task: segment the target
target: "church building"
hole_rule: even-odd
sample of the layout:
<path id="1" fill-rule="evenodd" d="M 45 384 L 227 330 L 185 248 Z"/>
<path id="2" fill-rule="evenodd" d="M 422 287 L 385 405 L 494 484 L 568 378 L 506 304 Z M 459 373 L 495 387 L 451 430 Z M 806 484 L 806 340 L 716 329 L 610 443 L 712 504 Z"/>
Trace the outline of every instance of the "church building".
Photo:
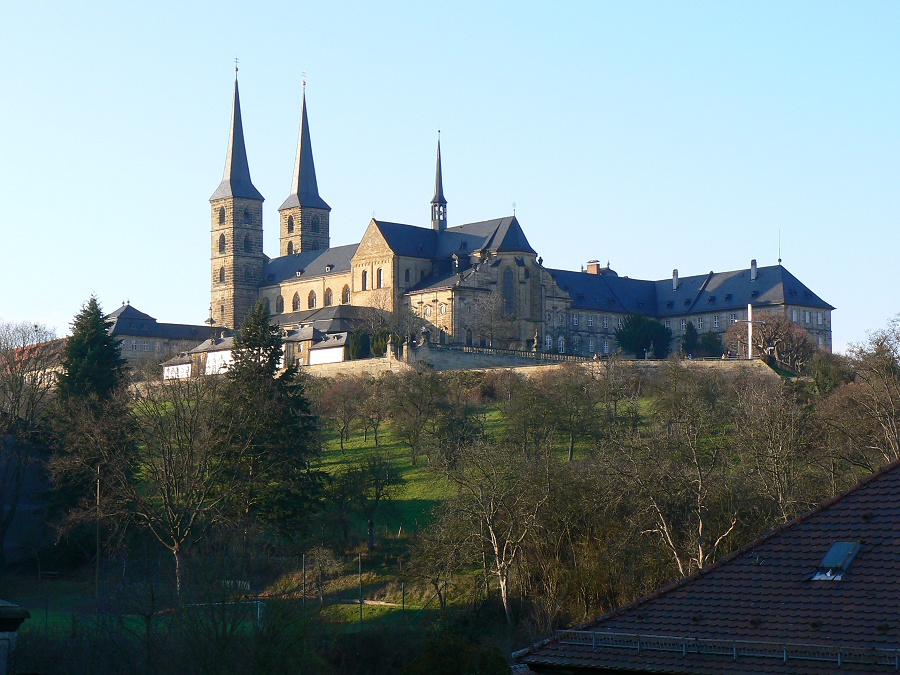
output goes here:
<path id="1" fill-rule="evenodd" d="M 371 219 L 359 243 L 331 247 L 329 205 L 319 194 L 304 90 L 300 130 L 290 192 L 279 208 L 279 256 L 271 259 L 263 253 L 263 196 L 252 183 L 244 139 L 237 79 L 235 79 L 232 121 L 223 179 L 211 198 L 211 321 L 215 327 L 236 330 L 255 303 L 263 302 L 275 322 L 287 329 L 301 327 L 324 308 L 344 307 L 345 330 L 365 311 L 379 310 L 396 316 L 413 315 L 426 325 L 426 338 L 434 343 L 548 351 L 587 356 L 612 353 L 616 348 L 614 332 L 626 315 L 637 313 L 656 318 L 673 330 L 673 350 L 691 322 L 699 333 L 711 331 L 724 334 L 730 323 L 747 318 L 747 306 L 752 303 L 756 319 L 767 312 L 784 313 L 808 331 L 823 349 L 831 350 L 831 307 L 781 266 L 757 267 L 755 260 L 748 269 L 680 278 L 675 270 L 671 280 L 646 281 L 622 277 L 593 260 L 580 272 L 545 268 L 514 215 L 450 227 L 442 179 L 440 139 L 438 143 L 430 228 Z"/>

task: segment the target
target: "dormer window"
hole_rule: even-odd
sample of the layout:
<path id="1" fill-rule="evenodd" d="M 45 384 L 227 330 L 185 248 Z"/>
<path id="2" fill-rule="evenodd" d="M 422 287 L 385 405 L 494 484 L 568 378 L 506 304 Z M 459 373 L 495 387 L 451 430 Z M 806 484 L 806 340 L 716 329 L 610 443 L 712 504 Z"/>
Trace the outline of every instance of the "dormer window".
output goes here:
<path id="1" fill-rule="evenodd" d="M 859 542 L 835 542 L 828 551 L 812 576 L 812 580 L 819 581 L 840 581 L 848 570 L 854 558 L 859 551 L 861 546 Z"/>

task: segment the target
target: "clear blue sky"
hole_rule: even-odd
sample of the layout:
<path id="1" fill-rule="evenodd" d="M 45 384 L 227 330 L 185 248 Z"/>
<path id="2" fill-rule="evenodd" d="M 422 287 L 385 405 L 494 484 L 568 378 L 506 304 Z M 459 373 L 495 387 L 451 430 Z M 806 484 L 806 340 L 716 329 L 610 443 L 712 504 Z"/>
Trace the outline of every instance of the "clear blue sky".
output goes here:
<path id="1" fill-rule="evenodd" d="M 209 304 L 209 198 L 221 179 L 230 119 L 234 56 L 239 56 L 244 126 L 252 177 L 264 197 L 265 250 L 277 255 L 277 208 L 289 192 L 299 122 L 302 71 L 308 75 L 307 96 L 320 193 L 332 207 L 332 245 L 357 242 L 370 217 L 428 225 L 437 128 L 441 133 L 450 225 L 516 213 L 532 244 L 549 266 L 575 269 L 593 257 L 609 263 L 621 275 L 653 279 L 743 268 L 755 257 L 761 266 L 777 263 L 779 231 L 784 265 L 833 306 L 834 345 L 840 350 L 900 312 L 897 278 L 900 117 L 900 4 L 893 2 L 530 3 L 526 2 L 329 3 L 165 2 L 6 3 L 0 33 L 3 94 L 0 101 L 0 319 L 40 321 L 66 333 L 70 319 L 92 292 L 109 312 L 125 300 L 162 321 L 201 323 Z"/>

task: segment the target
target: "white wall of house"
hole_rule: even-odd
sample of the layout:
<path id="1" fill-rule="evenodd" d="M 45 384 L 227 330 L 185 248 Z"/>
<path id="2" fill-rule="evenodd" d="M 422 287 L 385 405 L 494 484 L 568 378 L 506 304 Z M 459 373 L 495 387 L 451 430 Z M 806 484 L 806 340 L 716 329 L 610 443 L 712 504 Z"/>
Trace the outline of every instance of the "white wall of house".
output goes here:
<path id="1" fill-rule="evenodd" d="M 222 374 L 233 364 L 233 358 L 231 350 L 209 352 L 207 356 L 205 374 L 210 375 Z"/>
<path id="2" fill-rule="evenodd" d="M 183 364 L 164 366 L 163 373 L 163 380 L 176 379 L 183 379 L 191 377 L 191 368 L 192 364 L 188 363 L 187 364 Z"/>
<path id="3" fill-rule="evenodd" d="M 344 346 L 328 348 L 310 350 L 309 355 L 309 365 L 313 365 L 329 363 L 336 363 L 344 361 Z"/>

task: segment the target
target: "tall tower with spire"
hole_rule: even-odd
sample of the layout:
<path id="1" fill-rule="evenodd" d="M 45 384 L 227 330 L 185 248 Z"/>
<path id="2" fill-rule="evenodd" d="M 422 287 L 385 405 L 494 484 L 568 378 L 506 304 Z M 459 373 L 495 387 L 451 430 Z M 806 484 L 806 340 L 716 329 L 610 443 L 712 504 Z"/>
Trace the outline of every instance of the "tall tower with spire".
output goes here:
<path id="1" fill-rule="evenodd" d="M 433 230 L 440 232 L 444 231 L 447 226 L 447 202 L 443 194 L 442 181 L 441 151 L 440 146 L 440 134 L 438 137 L 436 167 L 435 184 L 435 193 L 431 203 L 432 226 Z"/>
<path id="2" fill-rule="evenodd" d="M 295 164 L 290 194 L 279 208 L 280 220 L 280 256 L 315 250 L 326 249 L 330 247 L 329 218 L 331 207 L 319 196 L 311 143 L 305 95 L 305 82 L 302 100 L 301 121 Z"/>
<path id="3" fill-rule="evenodd" d="M 263 252 L 262 207 L 264 198 L 252 183 L 249 168 L 242 126 L 241 112 L 236 67 L 235 70 L 233 113 L 223 179 L 211 198 L 211 320 L 214 326 L 237 330 L 258 298 L 258 288 L 262 281 L 264 258 Z"/>

